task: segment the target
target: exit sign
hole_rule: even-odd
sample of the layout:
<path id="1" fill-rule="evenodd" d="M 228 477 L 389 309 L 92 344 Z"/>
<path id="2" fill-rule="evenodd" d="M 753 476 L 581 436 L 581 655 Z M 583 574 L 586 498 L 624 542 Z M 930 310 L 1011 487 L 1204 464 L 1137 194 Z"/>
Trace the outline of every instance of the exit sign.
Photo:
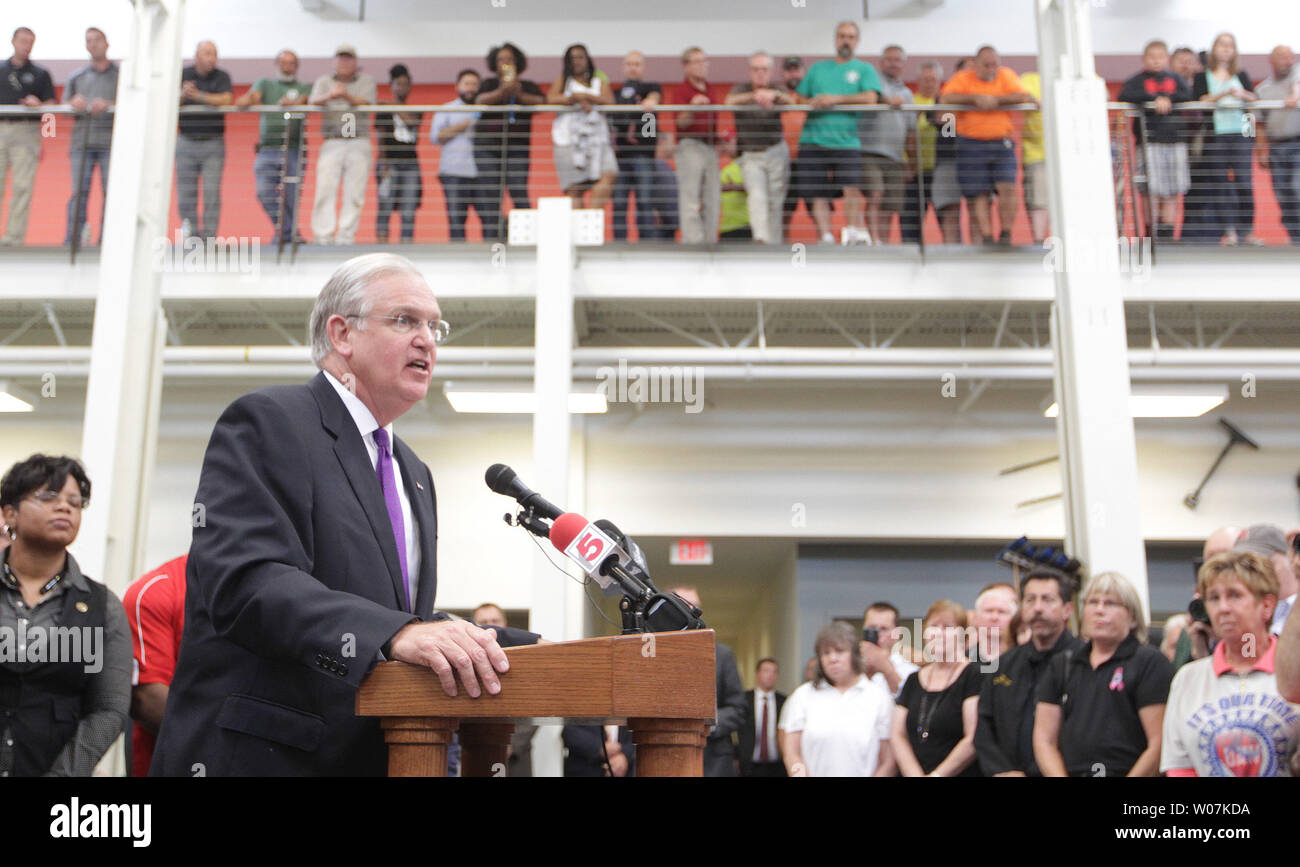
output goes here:
<path id="1" fill-rule="evenodd" d="M 670 556 L 670 565 L 711 565 L 713 561 L 713 550 L 711 544 L 705 540 L 679 540 L 671 545 Z"/>

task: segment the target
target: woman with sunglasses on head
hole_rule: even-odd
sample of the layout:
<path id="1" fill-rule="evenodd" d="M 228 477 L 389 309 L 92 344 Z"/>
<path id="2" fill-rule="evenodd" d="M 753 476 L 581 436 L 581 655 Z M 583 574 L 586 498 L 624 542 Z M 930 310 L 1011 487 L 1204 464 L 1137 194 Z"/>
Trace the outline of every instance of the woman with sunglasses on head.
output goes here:
<path id="1" fill-rule="evenodd" d="M 125 612 L 118 597 L 101 584 L 85 577 L 67 548 L 76 539 L 92 485 L 76 459 L 36 454 L 10 468 L 0 480 L 0 507 L 10 546 L 0 553 L 0 709 L 0 776 L 90 776 L 95 765 L 120 734 L 129 709 L 132 653 Z"/>
<path id="2" fill-rule="evenodd" d="M 1269 631 L 1279 599 L 1279 582 L 1271 560 L 1250 550 L 1235 549 L 1214 556 L 1200 567 L 1197 587 L 1211 621 L 1211 627 L 1218 642 L 1211 656 L 1188 663 L 1177 672 L 1171 684 L 1163 726 L 1161 769 L 1167 776 L 1269 777 L 1291 775 L 1291 762 L 1300 747 L 1300 709 L 1280 697 L 1273 665 L 1277 640 Z"/>

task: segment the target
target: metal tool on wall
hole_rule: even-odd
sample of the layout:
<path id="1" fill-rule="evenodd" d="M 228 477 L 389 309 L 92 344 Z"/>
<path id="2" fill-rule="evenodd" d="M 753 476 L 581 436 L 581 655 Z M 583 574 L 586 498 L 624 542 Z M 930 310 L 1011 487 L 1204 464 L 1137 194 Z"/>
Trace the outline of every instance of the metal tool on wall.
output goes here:
<path id="1" fill-rule="evenodd" d="M 1190 509 L 1196 509 L 1201 492 L 1227 455 L 1238 443 L 1242 443 L 1257 451 L 1261 446 L 1225 418 L 1219 418 L 1218 423 L 1227 430 L 1229 437 L 1228 441 L 1211 467 L 1195 490 L 1184 497 L 1183 503 Z"/>

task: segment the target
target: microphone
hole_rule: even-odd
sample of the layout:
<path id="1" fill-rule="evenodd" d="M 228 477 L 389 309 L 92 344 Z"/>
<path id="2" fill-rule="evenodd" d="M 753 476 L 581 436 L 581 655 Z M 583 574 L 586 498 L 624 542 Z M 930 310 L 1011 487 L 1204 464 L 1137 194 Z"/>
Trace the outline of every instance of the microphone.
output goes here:
<path id="1" fill-rule="evenodd" d="M 614 583 L 610 577 L 612 572 L 624 590 L 637 598 L 649 595 L 649 591 L 640 580 L 627 571 L 627 567 L 637 568 L 629 554 L 612 538 L 595 523 L 588 522 L 586 518 L 577 513 L 567 512 L 557 517 L 551 526 L 549 537 L 554 546 L 582 568 L 584 572 L 606 590 Z"/>
<path id="2" fill-rule="evenodd" d="M 605 588 L 611 586 L 610 575 L 616 580 L 625 597 L 621 605 L 625 615 L 625 632 L 640 631 L 665 632 L 706 628 L 699 611 L 675 595 L 659 593 L 648 574 L 624 547 L 636 545 L 611 523 L 604 520 L 589 522 L 578 513 L 564 513 L 552 523 L 550 538 L 555 547 L 581 566 L 587 574 Z M 630 629 L 627 621 L 630 615 L 638 626 Z"/>
<path id="3" fill-rule="evenodd" d="M 514 498 L 522 507 L 531 510 L 541 517 L 553 520 L 564 514 L 564 510 L 549 502 L 527 487 L 510 467 L 500 463 L 492 465 L 485 473 L 485 482 L 493 492 Z"/>

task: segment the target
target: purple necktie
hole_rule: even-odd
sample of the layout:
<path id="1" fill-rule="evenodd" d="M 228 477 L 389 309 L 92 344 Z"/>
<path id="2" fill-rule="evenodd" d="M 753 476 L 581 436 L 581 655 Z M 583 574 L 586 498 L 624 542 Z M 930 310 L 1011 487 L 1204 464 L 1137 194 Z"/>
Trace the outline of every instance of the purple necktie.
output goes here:
<path id="1" fill-rule="evenodd" d="M 379 427 L 373 434 L 379 453 L 377 472 L 394 536 L 402 574 L 405 599 L 405 610 L 411 611 L 404 520 L 397 490 L 388 431 Z"/>

